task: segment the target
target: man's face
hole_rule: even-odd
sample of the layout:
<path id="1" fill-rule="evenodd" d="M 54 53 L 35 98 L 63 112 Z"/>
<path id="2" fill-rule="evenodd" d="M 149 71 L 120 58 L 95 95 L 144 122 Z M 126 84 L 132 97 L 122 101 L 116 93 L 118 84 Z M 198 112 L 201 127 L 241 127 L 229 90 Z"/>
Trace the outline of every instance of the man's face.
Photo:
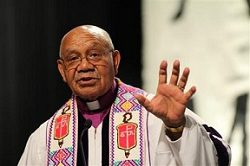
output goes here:
<path id="1" fill-rule="evenodd" d="M 109 45 L 106 41 L 104 37 L 97 34 L 93 34 L 85 29 L 77 29 L 66 35 L 61 44 L 61 59 L 58 60 L 58 68 L 64 80 L 69 86 L 73 92 L 75 94 L 83 99 L 88 100 L 94 100 L 100 96 L 104 95 L 110 88 L 113 83 L 115 75 L 117 74 L 117 72 L 120 60 L 120 55 L 118 51 L 113 51 Z"/>

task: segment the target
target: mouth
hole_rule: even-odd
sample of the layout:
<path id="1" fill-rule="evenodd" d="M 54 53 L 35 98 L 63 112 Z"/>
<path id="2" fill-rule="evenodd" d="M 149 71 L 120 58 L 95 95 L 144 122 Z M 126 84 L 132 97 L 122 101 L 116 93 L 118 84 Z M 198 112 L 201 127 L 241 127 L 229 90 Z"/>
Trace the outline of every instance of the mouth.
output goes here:
<path id="1" fill-rule="evenodd" d="M 95 84 L 99 79 L 100 78 L 90 77 L 83 77 L 79 79 L 78 78 L 77 83 L 81 86 L 91 86 Z"/>

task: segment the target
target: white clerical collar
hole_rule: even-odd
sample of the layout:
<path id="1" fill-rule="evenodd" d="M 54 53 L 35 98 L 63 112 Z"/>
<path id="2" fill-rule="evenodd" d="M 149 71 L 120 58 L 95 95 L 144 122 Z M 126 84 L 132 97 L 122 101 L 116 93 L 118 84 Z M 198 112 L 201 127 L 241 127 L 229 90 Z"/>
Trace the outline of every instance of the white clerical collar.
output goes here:
<path id="1" fill-rule="evenodd" d="M 90 111 L 100 109 L 100 104 L 98 100 L 94 100 L 96 101 L 86 102 L 86 104 L 87 106 Z"/>

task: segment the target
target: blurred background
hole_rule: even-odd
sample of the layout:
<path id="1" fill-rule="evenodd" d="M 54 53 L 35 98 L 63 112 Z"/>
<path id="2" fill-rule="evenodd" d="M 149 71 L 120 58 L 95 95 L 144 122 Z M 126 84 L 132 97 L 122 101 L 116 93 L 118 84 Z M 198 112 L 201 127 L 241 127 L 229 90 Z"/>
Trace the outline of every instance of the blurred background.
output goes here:
<path id="1" fill-rule="evenodd" d="M 58 57 L 59 46 L 61 37 L 73 27 L 83 24 L 92 24 L 102 27 L 110 33 L 115 47 L 122 53 L 122 60 L 118 76 L 126 83 L 143 88 L 154 94 L 158 79 L 158 70 L 161 59 L 166 59 L 171 67 L 173 59 L 180 59 L 182 67 L 187 66 L 192 70 L 188 87 L 195 84 L 198 90 L 189 105 L 192 110 L 198 114 L 221 133 L 224 138 L 229 141 L 232 149 L 232 166 L 249 165 L 249 114 L 249 49 L 250 45 L 249 0 L 129 0 L 125 1 L 113 0 L 77 0 L 73 1 L 65 0 L 36 1 L 28 0 L 19 1 L 15 0 L 0 0 L 0 7 L 0 96 L 0 144 L 1 150 L 0 165 L 16 165 L 24 149 L 28 137 L 39 125 L 45 121 L 70 97 L 71 93 L 62 80 L 57 69 L 56 61 Z"/>

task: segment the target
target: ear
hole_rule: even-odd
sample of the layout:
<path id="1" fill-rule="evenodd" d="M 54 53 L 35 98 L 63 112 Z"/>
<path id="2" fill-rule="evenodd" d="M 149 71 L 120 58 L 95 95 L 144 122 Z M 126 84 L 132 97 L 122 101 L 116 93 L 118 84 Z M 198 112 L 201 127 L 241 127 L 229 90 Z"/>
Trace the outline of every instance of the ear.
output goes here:
<path id="1" fill-rule="evenodd" d="M 113 53 L 113 59 L 114 67 L 115 75 L 119 74 L 118 73 L 118 70 L 121 58 L 120 52 L 118 50 L 114 50 Z"/>
<path id="2" fill-rule="evenodd" d="M 62 60 L 60 59 L 58 59 L 57 62 L 57 66 L 60 73 L 62 77 L 64 82 L 66 82 L 65 69 L 65 67 Z"/>

